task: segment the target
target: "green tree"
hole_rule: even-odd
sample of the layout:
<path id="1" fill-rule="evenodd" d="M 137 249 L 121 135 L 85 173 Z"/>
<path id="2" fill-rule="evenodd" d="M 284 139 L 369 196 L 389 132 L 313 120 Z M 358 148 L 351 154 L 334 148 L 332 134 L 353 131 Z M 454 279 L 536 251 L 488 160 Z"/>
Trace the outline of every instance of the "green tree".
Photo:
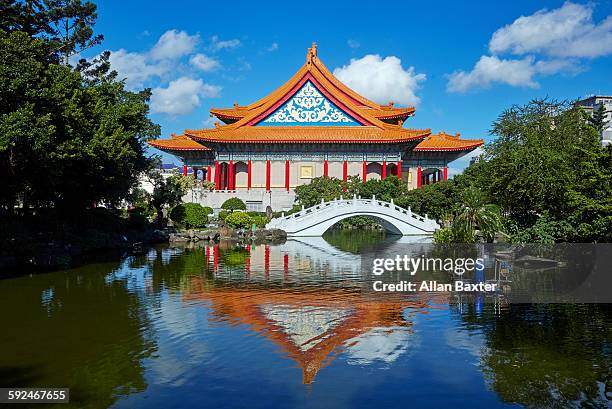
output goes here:
<path id="1" fill-rule="evenodd" d="M 150 182 L 153 186 L 153 192 L 151 196 L 151 205 L 155 208 L 157 215 L 157 223 L 163 226 L 164 218 L 163 211 L 166 206 L 173 207 L 181 203 L 183 197 L 193 186 L 194 181 L 192 177 L 184 176 L 175 170 L 169 177 L 165 178 L 156 168 L 149 172 L 148 177 Z"/>
<path id="2" fill-rule="evenodd" d="M 69 65 L 69 57 L 91 47 L 101 44 L 103 36 L 99 34 L 95 35 L 93 30 L 97 17 L 97 6 L 93 3 L 88 1 L 84 2 L 80 0 L 0 0 L 0 29 L 10 32 L 15 31 L 22 31 L 33 37 L 37 37 L 46 40 L 50 46 L 50 52 L 60 59 L 65 65 Z"/>
<path id="3" fill-rule="evenodd" d="M 594 110 L 592 116 L 588 118 L 589 124 L 597 131 L 598 135 L 602 135 L 602 133 L 606 124 L 606 113 L 605 106 L 602 102 L 598 108 Z"/>
<path id="4" fill-rule="evenodd" d="M 159 134 L 159 127 L 148 118 L 150 91 L 146 90 L 138 93 L 126 91 L 122 82 L 115 81 L 112 75 L 100 75 L 95 79 L 65 66 L 54 64 L 54 58 L 49 54 L 50 44 L 41 39 L 33 38 L 23 32 L 0 33 L 0 99 L 0 171 L 6 183 L 0 194 L 0 206 L 11 212 L 16 202 L 21 202 L 24 208 L 53 206 L 65 210 L 81 209 L 99 202 L 116 203 L 125 198 L 138 181 L 138 176 L 149 167 L 149 161 L 145 156 L 145 142 Z"/>
<path id="5" fill-rule="evenodd" d="M 305 207 L 310 207 L 314 205 L 319 204 L 321 200 L 330 201 L 343 195 L 347 196 L 347 193 L 343 193 L 343 187 L 345 186 L 341 180 L 333 177 L 317 177 L 312 179 L 309 184 L 301 185 L 297 186 L 295 190 L 297 202 Z"/>
<path id="6" fill-rule="evenodd" d="M 246 210 L 246 204 L 240 199 L 235 197 L 227 199 L 222 205 L 221 208 L 225 210 L 228 210 L 233 212 L 235 210 Z"/>
<path id="7" fill-rule="evenodd" d="M 235 212 L 230 214 L 225 218 L 225 222 L 232 227 L 239 228 L 250 228 L 253 223 L 253 219 L 247 213 L 243 212 Z"/>
<path id="8" fill-rule="evenodd" d="M 182 203 L 173 208 L 170 213 L 170 219 L 175 222 L 188 228 L 204 227 L 208 221 L 208 217 L 205 208 L 199 204 L 195 203 Z"/>
<path id="9" fill-rule="evenodd" d="M 453 221 L 452 227 L 453 235 L 456 241 L 467 243 L 471 243 L 476 241 L 476 230 L 488 241 L 492 241 L 495 235 L 501 228 L 501 218 L 498 207 L 492 204 L 486 203 L 485 196 L 481 191 L 474 187 L 470 187 L 461 193 L 461 204 Z"/>

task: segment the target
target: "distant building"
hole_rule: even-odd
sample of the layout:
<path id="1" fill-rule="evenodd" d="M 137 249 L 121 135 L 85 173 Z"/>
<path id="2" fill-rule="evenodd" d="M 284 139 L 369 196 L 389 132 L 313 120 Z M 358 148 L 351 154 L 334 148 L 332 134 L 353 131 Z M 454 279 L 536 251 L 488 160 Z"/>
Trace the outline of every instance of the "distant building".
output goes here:
<path id="1" fill-rule="evenodd" d="M 606 146 L 607 145 L 612 144 L 612 96 L 594 95 L 578 101 L 575 105 L 582 107 L 591 117 L 595 111 L 599 109 L 603 105 L 605 114 L 604 119 L 605 125 L 601 136 L 602 138 L 602 145 Z"/>

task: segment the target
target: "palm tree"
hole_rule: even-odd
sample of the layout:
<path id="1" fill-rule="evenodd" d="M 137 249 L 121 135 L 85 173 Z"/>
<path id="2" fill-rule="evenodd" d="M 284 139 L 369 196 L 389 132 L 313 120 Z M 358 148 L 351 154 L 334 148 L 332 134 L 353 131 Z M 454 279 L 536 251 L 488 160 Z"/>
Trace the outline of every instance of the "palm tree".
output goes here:
<path id="1" fill-rule="evenodd" d="M 477 230 L 487 241 L 491 241 L 496 233 L 501 229 L 501 217 L 499 209 L 496 205 L 487 203 L 484 193 L 476 187 L 469 187 L 461 194 L 461 205 L 453 221 L 452 227 L 455 238 L 455 240 L 468 243 L 476 241 L 476 236 Z"/>

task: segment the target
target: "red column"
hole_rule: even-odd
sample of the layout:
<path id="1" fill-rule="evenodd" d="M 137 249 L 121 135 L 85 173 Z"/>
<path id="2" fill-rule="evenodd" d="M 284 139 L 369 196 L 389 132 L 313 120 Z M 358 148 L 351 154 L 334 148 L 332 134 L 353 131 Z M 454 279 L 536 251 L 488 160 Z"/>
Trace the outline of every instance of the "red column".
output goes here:
<path id="1" fill-rule="evenodd" d="M 448 180 L 448 167 L 446 166 L 444 166 L 443 171 L 443 179 L 444 181 Z"/>
<path id="2" fill-rule="evenodd" d="M 227 186 L 226 181 L 226 166 L 223 162 L 221 165 L 220 163 L 220 188 L 221 190 L 225 190 Z"/>
<path id="3" fill-rule="evenodd" d="M 218 268 L 219 254 L 219 245 L 217 244 L 215 244 L 213 248 L 213 268 L 214 272 L 217 272 Z"/>
<path id="4" fill-rule="evenodd" d="M 247 169 L 247 189 L 250 190 L 251 188 L 252 169 L 252 165 L 251 160 L 248 160 Z"/>
<path id="5" fill-rule="evenodd" d="M 234 172 L 234 167 L 233 160 L 230 160 L 229 164 L 228 175 L 228 188 L 231 192 L 232 191 L 235 189 L 234 185 L 235 181 Z"/>
<path id="6" fill-rule="evenodd" d="M 326 178 L 328 175 L 328 162 L 326 158 L 324 161 L 323 173 Z"/>
<path id="7" fill-rule="evenodd" d="M 188 171 L 187 165 L 184 165 L 183 168 L 183 176 L 187 176 L 187 169 Z"/>
<path id="8" fill-rule="evenodd" d="M 215 161 L 215 190 L 220 190 L 220 177 L 219 166 L 219 162 L 217 161 Z"/>
<path id="9" fill-rule="evenodd" d="M 207 171 L 207 181 L 210 182 L 211 182 L 211 176 L 212 178 L 211 172 L 212 174 L 211 170 L 211 166 L 209 165 L 208 164 Z"/>
<path id="10" fill-rule="evenodd" d="M 264 262 L 265 280 L 269 279 L 270 263 L 270 250 L 268 245 L 266 243 L 265 247 L 264 258 Z"/>
<path id="11" fill-rule="evenodd" d="M 289 256 L 286 252 L 283 257 L 284 275 L 284 279 L 288 278 L 289 268 Z"/>
<path id="12" fill-rule="evenodd" d="M 398 160 L 397 165 L 397 172 L 396 177 L 397 175 L 398 179 L 401 179 L 401 175 L 402 169 L 401 170 L 402 165 L 402 161 L 400 160 Z"/>
<path id="13" fill-rule="evenodd" d="M 344 160 L 343 165 L 343 181 L 346 182 L 348 178 L 348 165 L 347 160 Z M 345 188 L 344 186 L 343 191 L 346 191 L 346 187 Z"/>
<path id="14" fill-rule="evenodd" d="M 362 182 L 365 183 L 366 183 L 367 175 L 367 164 L 365 160 L 363 161 L 362 170 Z"/>
<path id="15" fill-rule="evenodd" d="M 267 160 L 266 163 L 266 190 L 268 193 L 271 189 L 270 188 L 270 160 Z"/>
<path id="16" fill-rule="evenodd" d="M 382 172 L 381 170 L 382 176 L 381 174 L 381 179 L 386 179 L 386 164 L 386 160 L 383 160 L 382 167 Z"/>
<path id="17" fill-rule="evenodd" d="M 420 188 L 422 184 L 422 169 L 420 165 L 417 168 L 417 188 Z"/>
<path id="18" fill-rule="evenodd" d="M 287 192 L 289 192 L 290 188 L 290 165 L 289 160 L 286 160 L 285 165 L 285 187 Z"/>

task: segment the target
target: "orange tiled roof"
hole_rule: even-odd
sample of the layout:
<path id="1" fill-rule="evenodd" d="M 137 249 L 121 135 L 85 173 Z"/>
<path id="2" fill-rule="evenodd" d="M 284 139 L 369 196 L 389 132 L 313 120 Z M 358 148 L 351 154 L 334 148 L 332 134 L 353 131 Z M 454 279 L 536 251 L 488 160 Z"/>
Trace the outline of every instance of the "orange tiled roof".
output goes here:
<path id="1" fill-rule="evenodd" d="M 355 143 L 359 142 L 380 143 L 388 143 L 408 141 L 422 138 L 430 134 L 429 130 L 420 131 L 404 129 L 401 125 L 385 123 L 380 119 L 408 116 L 414 112 L 414 108 L 395 108 L 392 104 L 381 106 L 361 96 L 337 80 L 318 59 L 315 43 L 308 51 L 307 61 L 290 80 L 267 96 L 252 104 L 244 107 L 235 105 L 233 109 L 214 109 L 210 111 L 230 119 L 239 119 L 229 125 L 218 126 L 214 129 L 192 130 L 184 131 L 188 137 L 202 141 L 235 143 L 242 142 L 279 142 L 288 143 L 328 142 Z M 306 126 L 300 127 L 290 126 L 258 127 L 253 126 L 270 114 L 299 89 L 307 81 L 311 81 L 333 102 L 364 126 L 345 127 L 333 126 Z"/>
<path id="2" fill-rule="evenodd" d="M 171 139 L 165 140 L 154 140 L 148 141 L 148 144 L 154 147 L 162 150 L 175 151 L 184 151 L 189 150 L 206 151 L 211 149 L 193 140 L 188 138 L 184 135 L 176 136 L 178 135 L 173 134 Z"/>
<path id="3" fill-rule="evenodd" d="M 459 139 L 460 134 L 451 135 L 441 132 L 440 133 L 428 136 L 414 148 L 415 151 L 465 151 L 474 149 L 484 144 L 484 139 L 472 140 L 463 140 Z"/>
<path id="4" fill-rule="evenodd" d="M 256 127 L 248 126 L 233 128 L 229 125 L 212 129 L 194 130 L 186 130 L 185 133 L 188 137 L 202 142 L 247 143 L 332 143 L 336 142 L 345 143 L 382 143 L 405 142 L 422 139 L 430 134 L 430 130 L 417 130 L 398 127 L 391 129 L 370 126 L 348 127 L 339 126 L 329 127 L 302 127 L 298 126 L 284 127 Z"/>

